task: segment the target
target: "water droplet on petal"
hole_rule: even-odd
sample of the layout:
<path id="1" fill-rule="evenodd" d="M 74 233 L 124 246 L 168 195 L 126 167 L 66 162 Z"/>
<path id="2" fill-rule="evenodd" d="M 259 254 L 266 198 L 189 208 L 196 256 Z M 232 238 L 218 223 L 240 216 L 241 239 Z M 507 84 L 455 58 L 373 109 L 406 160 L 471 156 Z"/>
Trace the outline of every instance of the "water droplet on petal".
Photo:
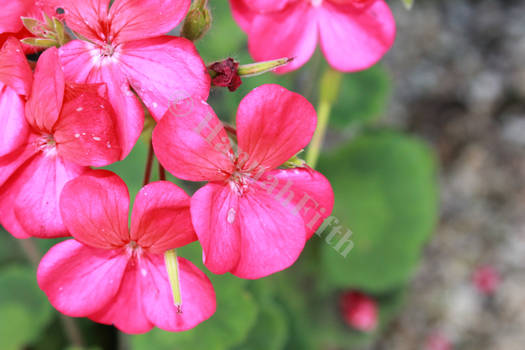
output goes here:
<path id="1" fill-rule="evenodd" d="M 233 224 L 235 220 L 236 214 L 236 212 L 234 208 L 230 208 L 228 211 L 227 218 L 228 223 Z"/>
<path id="2" fill-rule="evenodd" d="M 79 112 L 83 111 L 83 107 L 79 107 L 75 110 L 78 112 Z"/>

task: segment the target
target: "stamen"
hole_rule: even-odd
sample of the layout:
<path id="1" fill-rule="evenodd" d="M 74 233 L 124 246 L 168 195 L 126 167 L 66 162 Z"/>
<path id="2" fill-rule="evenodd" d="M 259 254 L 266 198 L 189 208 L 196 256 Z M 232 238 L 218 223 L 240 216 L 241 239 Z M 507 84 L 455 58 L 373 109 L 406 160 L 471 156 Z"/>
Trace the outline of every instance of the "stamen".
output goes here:
<path id="1" fill-rule="evenodd" d="M 165 263 L 171 287 L 172 287 L 173 301 L 178 313 L 182 313 L 182 300 L 180 282 L 179 267 L 177 258 L 177 254 L 175 249 L 165 252 Z"/>

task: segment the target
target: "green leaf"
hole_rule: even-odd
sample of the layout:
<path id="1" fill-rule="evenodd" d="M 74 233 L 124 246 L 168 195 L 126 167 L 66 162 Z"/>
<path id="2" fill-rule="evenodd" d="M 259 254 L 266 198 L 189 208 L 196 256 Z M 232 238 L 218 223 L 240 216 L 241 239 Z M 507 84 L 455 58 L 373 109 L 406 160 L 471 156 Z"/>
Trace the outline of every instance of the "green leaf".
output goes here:
<path id="1" fill-rule="evenodd" d="M 254 350 L 278 350 L 283 349 L 287 338 L 287 324 L 284 312 L 279 306 L 270 300 L 268 300 L 261 304 L 259 316 L 256 321 L 244 343 L 234 348 L 237 350 L 243 350 L 247 349 Z"/>
<path id="2" fill-rule="evenodd" d="M 377 65 L 367 70 L 351 74 L 344 74 L 338 99 L 333 108 L 330 124 L 334 127 L 338 128 L 355 125 L 358 123 L 365 123 L 377 120 L 384 112 L 388 104 L 391 93 L 391 83 L 389 74 L 382 65 Z"/>
<path id="3" fill-rule="evenodd" d="M 0 308 L 0 349 L 5 350 L 13 350 L 20 349 L 34 341 L 52 317 L 52 309 L 44 293 L 40 291 L 36 282 L 36 278 L 35 273 L 32 269 L 20 266 L 12 266 L 0 270 Z"/>
<path id="4" fill-rule="evenodd" d="M 392 132 L 369 132 L 323 159 L 320 166 L 321 171 L 331 180 L 335 195 L 335 205 L 332 224 L 322 232 L 322 238 L 326 241 L 331 232 L 335 235 L 330 243 L 322 242 L 322 262 L 323 276 L 331 287 L 355 287 L 376 292 L 382 292 L 401 285 L 409 279 L 419 259 L 421 248 L 433 230 L 437 219 L 437 198 L 436 167 L 431 149 L 419 140 Z M 341 254 L 345 246 L 339 247 L 339 252 L 334 248 L 347 230 L 351 230 L 354 246 L 345 259 Z M 340 234 L 336 229 L 339 224 L 342 229 Z"/>

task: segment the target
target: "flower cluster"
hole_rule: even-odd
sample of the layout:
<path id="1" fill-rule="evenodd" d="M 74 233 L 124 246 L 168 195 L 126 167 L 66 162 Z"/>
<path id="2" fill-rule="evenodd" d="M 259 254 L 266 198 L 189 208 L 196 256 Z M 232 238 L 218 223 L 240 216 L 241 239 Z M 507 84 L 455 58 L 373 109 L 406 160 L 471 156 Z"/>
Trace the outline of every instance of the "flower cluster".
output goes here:
<path id="1" fill-rule="evenodd" d="M 17 239 L 71 237 L 50 249 L 40 263 L 36 279 L 54 307 L 64 314 L 113 325 L 128 333 L 143 333 L 155 326 L 170 331 L 188 330 L 215 313 L 215 294 L 209 278 L 189 261 L 177 256 L 175 249 L 198 240 L 202 246 L 204 265 L 214 274 L 229 272 L 241 278 L 257 279 L 288 268 L 297 260 L 305 245 L 333 208 L 333 193 L 327 178 L 305 165 L 291 165 L 290 159 L 307 146 L 317 126 L 316 110 L 303 96 L 276 85 L 264 85 L 250 92 L 239 105 L 235 127 L 223 124 L 207 101 L 213 79 L 191 40 L 166 34 L 181 23 L 190 9 L 190 0 L 103 0 L 12 0 L 0 16 L 0 204 L 1 225 Z M 344 71 L 362 69 L 377 61 L 393 42 L 394 28 L 390 13 L 382 0 L 352 1 L 254 1 L 232 0 L 234 15 L 250 35 L 250 48 L 256 60 L 297 56 L 282 72 L 297 68 L 307 60 L 315 48 L 318 30 L 330 64 Z M 152 148 L 160 163 L 175 177 L 188 181 L 208 182 L 191 197 L 170 181 L 158 181 L 144 185 L 134 200 L 129 224 L 130 197 L 126 184 L 115 173 L 96 169 L 126 158 L 143 131 L 146 113 L 157 122 L 152 135 Z M 43 50 L 36 63 L 28 61 L 25 54 Z M 209 28 L 210 22 L 200 31 L 195 24 L 184 27 L 198 31 L 200 36 Z"/>

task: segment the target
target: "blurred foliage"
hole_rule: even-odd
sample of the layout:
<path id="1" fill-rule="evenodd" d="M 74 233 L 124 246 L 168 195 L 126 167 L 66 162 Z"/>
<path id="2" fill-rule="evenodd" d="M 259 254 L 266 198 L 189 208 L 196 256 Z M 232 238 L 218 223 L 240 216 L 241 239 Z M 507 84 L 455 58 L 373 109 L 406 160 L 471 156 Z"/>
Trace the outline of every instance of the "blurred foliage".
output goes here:
<path id="1" fill-rule="evenodd" d="M 0 268 L 0 349 L 5 350 L 16 350 L 35 341 L 52 317 L 52 309 L 43 293 L 39 289 L 35 277 L 35 270 L 21 265 L 12 265 Z"/>
<path id="2" fill-rule="evenodd" d="M 374 292 L 387 290 L 396 287 L 407 281 L 418 261 L 422 244 L 426 241 L 433 229 L 437 218 L 436 166 L 433 155 L 429 148 L 419 140 L 388 131 L 367 132 L 348 144 L 326 156 L 321 162 L 320 170 L 328 176 L 335 190 L 335 209 L 333 215 L 340 220 L 343 227 L 351 229 L 354 233 L 352 237 L 355 247 L 345 259 L 328 244 L 323 244 L 322 264 L 323 276 L 331 286 L 348 288 L 355 287 Z M 337 234 L 333 241 L 340 239 L 341 234 Z M 328 234 L 325 229 L 324 236 Z"/>
<path id="3" fill-rule="evenodd" d="M 331 244 L 325 241 L 334 225 L 329 226 L 320 237 L 315 236 L 308 243 L 298 262 L 288 270 L 256 281 L 242 280 L 230 275 L 211 275 L 203 265 L 200 245 L 196 243 L 180 249 L 179 254 L 188 259 L 208 274 L 217 293 L 217 312 L 208 321 L 189 331 L 178 333 L 170 333 L 156 329 L 148 334 L 126 337 L 132 350 L 172 350 L 176 349 L 209 350 L 350 349 L 370 342 L 385 328 L 402 305 L 405 286 L 418 264 L 422 246 L 432 232 L 437 216 L 436 164 L 431 150 L 420 140 L 393 131 L 381 130 L 376 123 L 387 109 L 391 94 L 390 74 L 381 64 L 368 70 L 343 76 L 340 93 L 332 111 L 330 135 L 336 135 L 332 150 L 322 155 L 319 168 L 331 182 L 335 193 L 334 216 L 342 227 L 352 230 L 353 248 L 345 259 L 333 247 L 341 235 L 335 235 Z M 16 240 L 4 232 L 0 233 L 0 350 L 20 349 L 43 350 L 71 349 L 59 318 L 53 314 L 44 294 L 38 289 L 34 270 L 24 266 L 26 259 Z M 315 105 L 317 101 L 320 74 L 327 65 L 319 49 L 308 64 L 298 71 L 284 75 L 269 74 L 245 79 L 238 91 L 231 93 L 223 88 L 212 88 L 209 102 L 222 120 L 233 123 L 238 104 L 255 87 L 269 83 L 278 84 L 304 95 Z M 243 63 L 253 62 L 246 48 L 246 36 L 233 20 L 227 1 L 210 3 L 213 16 L 213 28 L 196 46 L 207 63 L 231 57 Z M 364 333 L 353 330 L 344 323 L 339 308 L 339 297 L 346 289 L 358 289 L 369 293 L 379 304 L 380 324 L 374 332 Z M 128 184 L 132 200 L 142 185 L 149 143 L 146 137 L 141 138 L 127 159 L 105 168 L 118 173 Z M 97 325 L 85 319 L 78 322 L 89 349 L 115 349 L 118 340 L 117 331 L 109 326 Z M 168 178 L 192 194 L 201 184 L 181 181 L 168 174 Z M 61 240 L 37 240 L 41 254 Z M 158 169 L 156 161 L 150 179 L 158 180 Z M 348 139 L 347 127 L 353 129 L 352 139 Z"/>

